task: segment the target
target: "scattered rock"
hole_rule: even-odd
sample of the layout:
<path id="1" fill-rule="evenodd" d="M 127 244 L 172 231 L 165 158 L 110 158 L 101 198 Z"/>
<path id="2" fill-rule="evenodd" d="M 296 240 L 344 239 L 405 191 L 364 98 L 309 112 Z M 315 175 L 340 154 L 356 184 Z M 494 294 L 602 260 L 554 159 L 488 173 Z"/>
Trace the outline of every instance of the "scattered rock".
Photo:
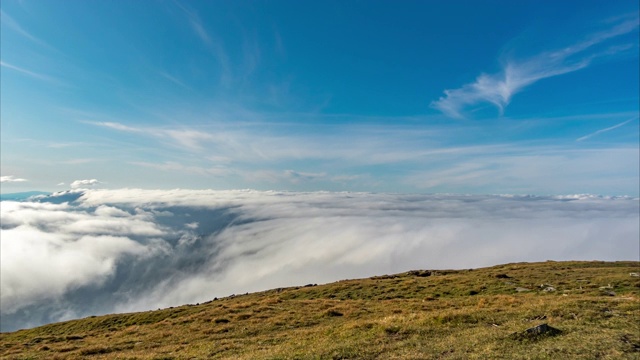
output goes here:
<path id="1" fill-rule="evenodd" d="M 544 292 L 552 292 L 557 290 L 554 287 L 550 286 L 547 287 L 542 290 Z"/>
<path id="2" fill-rule="evenodd" d="M 77 340 L 81 340 L 84 339 L 84 336 L 76 335 L 70 335 L 65 337 L 65 339 L 69 341 Z"/>
<path id="3" fill-rule="evenodd" d="M 530 291 L 530 289 L 522 287 L 519 287 L 515 288 L 515 291 L 518 292 L 526 292 Z"/>
<path id="4" fill-rule="evenodd" d="M 624 343 L 629 346 L 631 351 L 634 352 L 640 352 L 640 343 L 634 341 L 630 339 L 630 335 L 625 334 L 621 336 L 620 340 Z"/>
<path id="5" fill-rule="evenodd" d="M 640 273 L 637 273 L 633 272 L 629 274 L 630 276 L 635 277 L 640 277 Z"/>
<path id="6" fill-rule="evenodd" d="M 432 275 L 431 271 L 425 270 L 416 270 L 408 272 L 408 275 L 420 277 L 427 277 Z"/>
<path id="7" fill-rule="evenodd" d="M 512 278 L 506 274 L 498 274 L 494 276 L 497 278 L 502 279 L 507 279 Z"/>
<path id="8" fill-rule="evenodd" d="M 602 312 L 606 314 L 611 316 L 615 315 L 615 312 L 613 310 L 609 309 L 603 309 Z"/>
<path id="9" fill-rule="evenodd" d="M 379 280 L 394 279 L 398 277 L 399 276 L 395 275 L 380 275 L 382 276 L 376 276 L 371 278 L 374 279 Z"/>
<path id="10" fill-rule="evenodd" d="M 599 289 L 603 295 L 614 296 L 616 296 L 616 293 L 611 289 L 613 289 L 613 285 L 612 287 L 611 284 L 606 285 L 608 286 L 603 286 L 599 287 Z"/>
<path id="11" fill-rule="evenodd" d="M 559 334 L 563 331 L 552 327 L 545 323 L 529 328 L 521 332 L 518 332 L 511 334 L 511 338 L 517 340 L 532 339 L 536 339 L 540 338 L 544 336 L 554 336 Z"/>
<path id="12" fill-rule="evenodd" d="M 533 335 L 552 334 L 559 334 L 561 331 L 558 329 L 552 327 L 545 323 L 525 330 L 525 333 Z"/>

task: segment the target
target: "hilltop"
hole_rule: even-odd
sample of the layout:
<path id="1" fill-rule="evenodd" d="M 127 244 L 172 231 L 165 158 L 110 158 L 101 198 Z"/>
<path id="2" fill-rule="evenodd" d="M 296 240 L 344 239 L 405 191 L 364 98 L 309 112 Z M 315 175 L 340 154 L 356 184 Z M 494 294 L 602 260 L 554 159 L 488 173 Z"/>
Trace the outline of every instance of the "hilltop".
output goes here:
<path id="1" fill-rule="evenodd" d="M 203 303 L 138 313 L 106 315 L 46 325 L 32 329 L 0 334 L 0 356 L 4 359 L 74 359 L 78 358 L 161 359 L 312 359 L 411 359 L 440 358 L 455 359 L 478 358 L 601 358 L 638 359 L 640 351 L 640 262 L 548 262 L 541 263 L 514 263 L 479 269 L 459 270 L 417 270 L 404 273 L 318 285 L 312 284 L 216 299 Z M 525 329 L 547 323 L 554 331 L 539 336 L 526 334 Z"/>

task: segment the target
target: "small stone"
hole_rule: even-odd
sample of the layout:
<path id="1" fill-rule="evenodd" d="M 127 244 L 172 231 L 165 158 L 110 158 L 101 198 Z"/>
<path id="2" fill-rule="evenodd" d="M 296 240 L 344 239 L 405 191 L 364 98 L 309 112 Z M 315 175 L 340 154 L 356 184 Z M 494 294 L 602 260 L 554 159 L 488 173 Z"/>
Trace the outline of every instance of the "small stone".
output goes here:
<path id="1" fill-rule="evenodd" d="M 635 277 L 640 277 L 640 273 L 637 273 L 633 272 L 629 274 L 630 276 Z"/>
<path id="2" fill-rule="evenodd" d="M 432 275 L 432 272 L 427 270 L 415 270 L 408 272 L 408 275 L 419 277 L 428 277 Z"/>
<path id="3" fill-rule="evenodd" d="M 534 339 L 544 335 L 545 336 L 552 336 L 560 334 L 562 331 L 558 329 L 552 327 L 545 323 L 525 330 L 521 332 L 512 333 L 511 337 L 518 340 L 527 339 Z"/>
<path id="4" fill-rule="evenodd" d="M 530 291 L 530 289 L 521 287 L 519 287 L 515 288 L 515 291 L 518 292 L 526 292 Z"/>
<path id="5" fill-rule="evenodd" d="M 549 286 L 545 288 L 544 287 L 543 292 L 552 292 L 557 290 L 554 287 L 550 286 Z"/>

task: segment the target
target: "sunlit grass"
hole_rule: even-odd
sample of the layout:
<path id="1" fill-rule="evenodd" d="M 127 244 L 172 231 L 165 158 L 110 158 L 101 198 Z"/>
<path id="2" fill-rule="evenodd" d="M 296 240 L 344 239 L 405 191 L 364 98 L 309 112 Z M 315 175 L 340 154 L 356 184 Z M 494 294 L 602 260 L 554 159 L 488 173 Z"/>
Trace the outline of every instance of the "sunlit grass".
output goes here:
<path id="1" fill-rule="evenodd" d="M 546 262 L 530 264 L 519 263 L 472 270 L 417 272 L 355 280 L 348 280 L 324 285 L 287 288 L 221 299 L 202 304 L 138 313 L 101 316 L 54 324 L 0 335 L 0 356 L 4 359 L 64 359 L 87 358 L 150 359 L 371 359 L 401 358 L 406 359 L 460 359 L 523 358 L 531 359 L 584 358 L 636 359 L 640 358 L 640 278 L 629 274 L 640 272 L 640 262 Z M 520 339 L 511 335 L 542 323 L 547 323 L 562 332 L 554 336 Z M 530 289 L 518 293 L 515 288 Z"/>

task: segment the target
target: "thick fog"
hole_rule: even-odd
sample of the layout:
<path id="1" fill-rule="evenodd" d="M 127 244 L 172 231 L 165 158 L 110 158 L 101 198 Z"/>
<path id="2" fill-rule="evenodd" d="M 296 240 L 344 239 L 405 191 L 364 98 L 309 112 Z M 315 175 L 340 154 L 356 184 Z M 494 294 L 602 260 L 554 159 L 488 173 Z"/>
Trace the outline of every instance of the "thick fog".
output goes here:
<path id="1" fill-rule="evenodd" d="M 309 193 L 241 191 L 147 190 L 83 190 L 77 189 L 25 202 L 2 201 L 1 206 L 1 330 L 7 331 L 96 314 L 145 310 L 205 301 L 218 297 L 273 288 L 400 272 L 413 269 L 472 268 L 510 262 L 556 260 L 638 260 L 640 249 L 639 199 L 635 198 L 612 198 L 580 195 L 559 197 L 451 195 L 415 195 L 317 192 Z"/>

